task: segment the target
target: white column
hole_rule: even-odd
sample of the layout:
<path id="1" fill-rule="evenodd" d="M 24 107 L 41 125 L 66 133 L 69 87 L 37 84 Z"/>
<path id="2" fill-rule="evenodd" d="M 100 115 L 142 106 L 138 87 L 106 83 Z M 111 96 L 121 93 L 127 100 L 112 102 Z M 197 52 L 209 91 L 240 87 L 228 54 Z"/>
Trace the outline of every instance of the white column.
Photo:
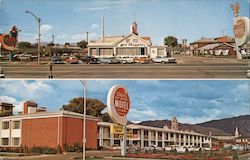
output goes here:
<path id="1" fill-rule="evenodd" d="M 114 134 L 110 134 L 110 146 L 113 146 L 114 144 Z"/>
<path id="2" fill-rule="evenodd" d="M 190 146 L 190 135 L 188 135 L 188 146 Z"/>
<path id="3" fill-rule="evenodd" d="M 209 143 L 210 149 L 212 146 L 212 139 L 213 138 L 209 137 Z"/>
<path id="4" fill-rule="evenodd" d="M 200 135 L 200 147 L 202 147 L 202 137 Z"/>
<path id="5" fill-rule="evenodd" d="M 100 126 L 99 131 L 99 144 L 102 148 L 103 144 L 103 128 L 104 127 Z"/>
<path id="6" fill-rule="evenodd" d="M 184 134 L 183 137 L 184 141 L 183 139 L 184 143 L 184 146 L 186 146 L 186 134 Z"/>
<path id="7" fill-rule="evenodd" d="M 115 57 L 117 55 L 116 51 L 116 47 L 113 47 L 113 52 Z"/>
<path id="8" fill-rule="evenodd" d="M 176 144 L 176 133 L 173 133 L 174 145 Z"/>
<path id="9" fill-rule="evenodd" d="M 148 145 L 151 146 L 151 131 L 149 129 L 148 134 Z"/>
<path id="10" fill-rule="evenodd" d="M 164 149 L 165 145 L 165 134 L 166 133 L 162 132 L 162 146 Z"/>
<path id="11" fill-rule="evenodd" d="M 181 134 L 179 132 L 179 146 L 181 146 Z"/>
<path id="12" fill-rule="evenodd" d="M 157 148 L 158 146 L 158 131 L 156 131 L 155 134 L 155 141 Z"/>
<path id="13" fill-rule="evenodd" d="M 194 139 L 194 135 L 192 135 L 192 146 L 194 146 L 195 140 Z"/>
<path id="14" fill-rule="evenodd" d="M 141 133 L 141 137 L 140 135 L 141 140 L 141 144 L 140 144 L 142 149 L 143 147 L 144 149 L 144 130 L 142 128 L 140 131 Z"/>
<path id="15" fill-rule="evenodd" d="M 168 134 L 168 140 L 169 142 L 171 138 L 170 135 L 170 131 Z"/>

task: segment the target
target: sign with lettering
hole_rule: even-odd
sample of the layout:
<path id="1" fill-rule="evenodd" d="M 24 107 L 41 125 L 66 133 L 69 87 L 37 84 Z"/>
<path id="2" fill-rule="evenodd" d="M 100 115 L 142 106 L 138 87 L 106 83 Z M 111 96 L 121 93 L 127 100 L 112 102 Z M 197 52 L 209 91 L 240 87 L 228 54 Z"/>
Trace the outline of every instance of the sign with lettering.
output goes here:
<path id="1" fill-rule="evenodd" d="M 149 44 L 137 36 L 135 35 L 131 35 L 127 37 L 117 44 L 117 47 L 147 47 Z"/>
<path id="2" fill-rule="evenodd" d="M 250 37 L 250 35 L 249 18 L 247 17 L 236 17 L 234 21 L 234 26 L 233 26 L 235 38 L 235 41 L 237 46 L 241 46 L 245 44 L 249 41 Z"/>
<path id="3" fill-rule="evenodd" d="M 0 39 L 1 47 L 6 50 L 12 51 L 14 50 L 17 43 L 17 39 L 9 36 L 10 35 L 5 34 L 1 34 L 0 37 Z"/>
<path id="4" fill-rule="evenodd" d="M 120 85 L 116 85 L 110 88 L 107 98 L 107 105 L 108 113 L 111 118 L 114 122 L 122 125 L 126 125 L 127 124 L 127 120 L 126 117 L 129 111 L 130 107 L 130 101 L 128 93 L 126 88 Z"/>
<path id="5" fill-rule="evenodd" d="M 120 125 L 116 125 L 114 124 L 110 126 L 110 134 L 123 134 L 124 132 L 124 126 Z"/>

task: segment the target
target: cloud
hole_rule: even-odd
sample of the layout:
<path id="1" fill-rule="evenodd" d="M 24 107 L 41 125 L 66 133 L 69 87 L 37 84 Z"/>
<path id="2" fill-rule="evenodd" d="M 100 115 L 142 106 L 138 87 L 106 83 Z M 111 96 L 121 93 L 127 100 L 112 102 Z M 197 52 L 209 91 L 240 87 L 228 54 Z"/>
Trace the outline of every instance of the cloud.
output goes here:
<path id="1" fill-rule="evenodd" d="M 66 42 L 74 43 L 78 42 L 82 40 L 86 40 L 86 33 L 74 33 L 72 34 L 62 33 L 58 35 L 56 35 L 56 37 L 58 40 L 59 38 L 61 43 Z M 89 32 L 88 34 L 88 38 L 91 40 L 98 38 L 99 34 L 98 34 L 94 32 Z"/>
<path id="2" fill-rule="evenodd" d="M 15 115 L 16 113 L 17 115 L 18 111 L 23 111 L 23 104 L 25 101 L 26 100 L 19 101 L 15 98 L 14 97 L 6 96 L 0 96 L 0 102 L 3 102 L 13 104 L 14 106 L 13 111 Z"/>
<path id="3" fill-rule="evenodd" d="M 40 31 L 41 29 L 41 34 L 48 33 L 51 29 L 52 31 L 53 26 L 48 24 L 45 24 L 41 25 Z"/>
<path id="4" fill-rule="evenodd" d="M 74 9 L 78 12 L 89 11 L 98 11 L 111 9 L 112 7 L 105 6 L 107 7 L 102 6 L 100 7 L 86 7 L 78 8 Z"/>
<path id="5" fill-rule="evenodd" d="M 100 26 L 96 24 L 92 24 L 90 28 L 91 29 L 95 29 L 99 27 Z"/>

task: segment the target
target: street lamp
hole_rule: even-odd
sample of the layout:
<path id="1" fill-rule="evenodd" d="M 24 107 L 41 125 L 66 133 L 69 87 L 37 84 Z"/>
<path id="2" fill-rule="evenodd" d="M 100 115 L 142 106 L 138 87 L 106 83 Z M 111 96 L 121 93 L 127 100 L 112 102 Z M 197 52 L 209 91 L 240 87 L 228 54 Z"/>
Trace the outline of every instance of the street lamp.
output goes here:
<path id="1" fill-rule="evenodd" d="M 80 80 L 80 81 L 83 85 L 83 103 L 84 115 L 83 130 L 83 160 L 85 160 L 85 152 L 86 138 L 86 80 Z"/>
<path id="2" fill-rule="evenodd" d="M 41 18 L 37 16 L 33 13 L 27 10 L 27 11 L 24 12 L 27 13 L 28 13 L 35 17 L 36 21 L 37 19 L 38 25 L 38 64 L 40 64 L 40 39 L 41 33 L 40 35 L 41 22 Z"/>

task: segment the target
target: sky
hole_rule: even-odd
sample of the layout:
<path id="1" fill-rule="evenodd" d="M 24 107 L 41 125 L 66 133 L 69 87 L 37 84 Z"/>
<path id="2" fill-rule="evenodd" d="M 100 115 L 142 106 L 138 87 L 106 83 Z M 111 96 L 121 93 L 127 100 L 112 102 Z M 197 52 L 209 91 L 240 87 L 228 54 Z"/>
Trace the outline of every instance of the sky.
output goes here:
<path id="1" fill-rule="evenodd" d="M 131 103 L 129 112 L 127 117 L 128 121 L 137 122 L 148 120 L 161 120 L 166 119 L 170 120 L 173 116 L 177 116 L 179 122 L 184 123 L 190 123 L 194 124 L 212 120 L 232 117 L 242 115 L 250 114 L 250 81 L 246 80 L 121 80 L 87 80 L 87 97 L 92 98 L 97 98 L 106 104 L 108 91 L 114 85 L 119 84 L 124 86 L 127 88 Z M 72 98 L 83 96 L 83 88 L 82 83 L 78 80 L 0 80 L 0 101 L 12 103 L 15 105 L 14 112 L 16 113 L 23 108 L 23 102 L 26 100 L 32 100 L 38 103 L 39 107 L 47 107 L 48 112 L 54 112 L 59 110 L 63 105 L 68 103 Z"/>
<path id="2" fill-rule="evenodd" d="M 105 17 L 105 35 L 125 35 L 129 34 L 130 25 L 135 19 L 137 22 L 139 35 L 144 36 L 150 36 L 153 45 L 163 45 L 164 36 L 176 36 L 181 43 L 181 39 L 186 38 L 189 43 L 204 37 L 217 37 L 223 35 L 223 29 L 225 35 L 233 36 L 233 12 L 229 6 L 230 2 L 235 3 L 237 0 L 0 0 L 0 33 L 8 33 L 11 26 L 15 25 L 21 30 L 19 38 L 22 41 L 36 42 L 37 23 L 34 17 L 25 13 L 26 9 L 40 17 L 42 21 L 41 31 L 42 35 L 42 42 L 50 42 L 52 39 L 52 35 L 55 35 L 55 43 L 59 43 L 63 44 L 66 42 L 74 43 L 86 39 L 86 33 L 88 30 L 90 40 L 94 40 L 100 36 L 100 18 Z M 238 0 L 241 7 L 239 15 L 249 17 L 249 0 Z"/>

